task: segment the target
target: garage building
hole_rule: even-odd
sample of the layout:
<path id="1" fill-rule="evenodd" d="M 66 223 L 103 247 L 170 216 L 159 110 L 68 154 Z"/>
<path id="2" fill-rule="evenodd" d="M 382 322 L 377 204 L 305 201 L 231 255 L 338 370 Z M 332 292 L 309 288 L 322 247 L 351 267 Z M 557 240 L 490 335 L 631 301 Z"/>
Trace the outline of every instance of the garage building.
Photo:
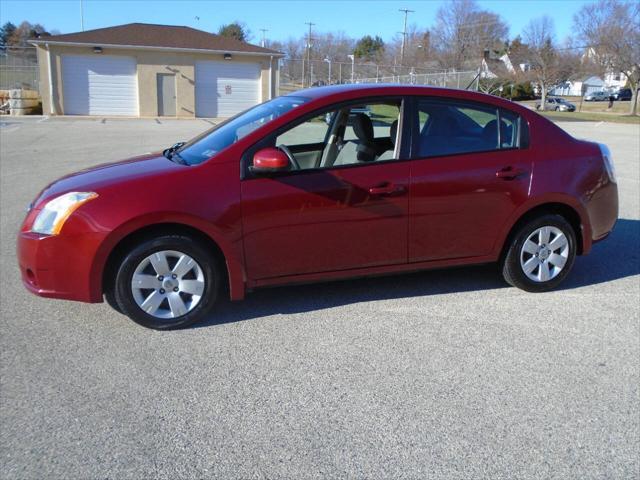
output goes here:
<path id="1" fill-rule="evenodd" d="M 201 117 L 225 118 L 278 95 L 278 60 L 284 55 L 276 51 L 187 27 L 134 23 L 125 25 L 47 37 L 31 41 L 37 47 L 41 81 L 40 86 L 44 113 L 54 115 L 136 116 Z"/>

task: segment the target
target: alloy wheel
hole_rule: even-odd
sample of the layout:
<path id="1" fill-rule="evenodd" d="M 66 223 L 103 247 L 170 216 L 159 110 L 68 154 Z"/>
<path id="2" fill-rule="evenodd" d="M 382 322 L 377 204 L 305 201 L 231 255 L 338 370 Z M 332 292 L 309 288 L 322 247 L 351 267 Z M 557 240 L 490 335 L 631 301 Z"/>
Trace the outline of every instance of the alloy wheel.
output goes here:
<path id="1" fill-rule="evenodd" d="M 161 250 L 153 253 L 142 260 L 135 269 L 131 281 L 131 291 L 136 304 L 146 313 L 154 317 L 162 319 L 173 319 L 185 315 L 193 310 L 201 300 L 204 293 L 206 284 L 203 269 L 192 257 L 182 252 L 171 250 Z"/>
<path id="2" fill-rule="evenodd" d="M 570 251 L 570 245 L 566 235 L 559 228 L 552 226 L 544 226 L 535 230 L 528 236 L 523 245 L 520 254 L 520 261 L 521 267 L 526 276 L 535 282 L 542 283 L 553 279 L 559 275 L 567 262 Z"/>

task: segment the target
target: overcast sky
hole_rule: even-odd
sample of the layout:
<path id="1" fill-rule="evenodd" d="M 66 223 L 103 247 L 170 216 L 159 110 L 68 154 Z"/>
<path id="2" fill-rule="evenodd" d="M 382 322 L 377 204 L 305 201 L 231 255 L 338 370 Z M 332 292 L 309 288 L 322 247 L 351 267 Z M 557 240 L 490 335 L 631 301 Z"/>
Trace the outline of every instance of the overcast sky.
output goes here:
<path id="1" fill-rule="evenodd" d="M 424 27 L 432 26 L 438 8 L 446 1 L 441 0 L 421 1 L 328 0 L 320 1 L 240 1 L 108 0 L 82 0 L 85 30 L 134 22 L 140 22 L 191 26 L 207 31 L 216 31 L 221 24 L 239 20 L 246 23 L 252 33 L 254 43 L 258 43 L 262 34 L 259 29 L 268 28 L 267 37 L 274 40 L 284 40 L 290 36 L 299 37 L 309 30 L 305 22 L 315 22 L 314 29 L 324 32 L 333 31 L 343 31 L 352 37 L 358 38 L 366 34 L 379 34 L 386 42 L 402 29 L 403 15 L 398 9 L 407 8 L 414 10 L 409 16 L 409 22 Z M 532 1 L 504 0 L 480 1 L 481 7 L 499 13 L 511 27 L 511 37 L 520 33 L 523 27 L 531 18 L 547 14 L 553 18 L 558 40 L 562 41 L 570 35 L 573 15 L 586 2 L 582 0 L 538 0 Z M 24 20 L 34 23 L 41 23 L 49 30 L 56 29 L 64 33 L 81 31 L 80 0 L 0 0 L 0 20 L 3 24 L 8 21 L 17 24 Z"/>

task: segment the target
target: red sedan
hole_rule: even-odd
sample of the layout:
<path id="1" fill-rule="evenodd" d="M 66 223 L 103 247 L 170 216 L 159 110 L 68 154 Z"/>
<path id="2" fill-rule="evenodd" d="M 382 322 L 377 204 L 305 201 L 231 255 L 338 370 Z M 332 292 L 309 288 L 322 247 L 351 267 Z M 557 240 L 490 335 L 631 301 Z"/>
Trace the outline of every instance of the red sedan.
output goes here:
<path id="1" fill-rule="evenodd" d="M 247 291 L 264 286 L 463 265 L 499 262 L 506 282 L 530 292 L 554 289 L 569 273 L 576 256 L 589 253 L 593 242 L 606 238 L 616 222 L 618 210 L 617 184 L 608 147 L 573 138 L 545 118 L 514 103 L 473 92 L 409 86 L 332 86 L 301 91 L 263 103 L 219 125 L 188 142 L 177 144 L 163 152 L 91 169 L 60 179 L 46 188 L 33 203 L 19 234 L 18 257 L 25 288 L 41 296 L 88 302 L 108 301 L 114 308 L 147 327 L 165 330 L 195 323 L 213 310 L 220 292 L 228 292 L 232 300 L 241 300 Z"/>

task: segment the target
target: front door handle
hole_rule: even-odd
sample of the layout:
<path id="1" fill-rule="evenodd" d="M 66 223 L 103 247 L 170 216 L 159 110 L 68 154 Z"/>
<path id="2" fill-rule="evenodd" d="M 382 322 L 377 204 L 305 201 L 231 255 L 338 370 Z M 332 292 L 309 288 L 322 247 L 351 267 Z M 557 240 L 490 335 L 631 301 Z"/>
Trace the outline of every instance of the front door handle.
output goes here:
<path id="1" fill-rule="evenodd" d="M 519 177 L 528 173 L 526 170 L 519 168 L 511 166 L 507 166 L 496 172 L 496 177 L 506 180 L 513 180 Z"/>
<path id="2" fill-rule="evenodd" d="M 406 187 L 400 185 L 396 185 L 391 182 L 385 182 L 375 187 L 370 187 L 368 191 L 370 195 L 378 196 L 382 196 L 397 195 L 402 194 L 406 192 Z"/>

